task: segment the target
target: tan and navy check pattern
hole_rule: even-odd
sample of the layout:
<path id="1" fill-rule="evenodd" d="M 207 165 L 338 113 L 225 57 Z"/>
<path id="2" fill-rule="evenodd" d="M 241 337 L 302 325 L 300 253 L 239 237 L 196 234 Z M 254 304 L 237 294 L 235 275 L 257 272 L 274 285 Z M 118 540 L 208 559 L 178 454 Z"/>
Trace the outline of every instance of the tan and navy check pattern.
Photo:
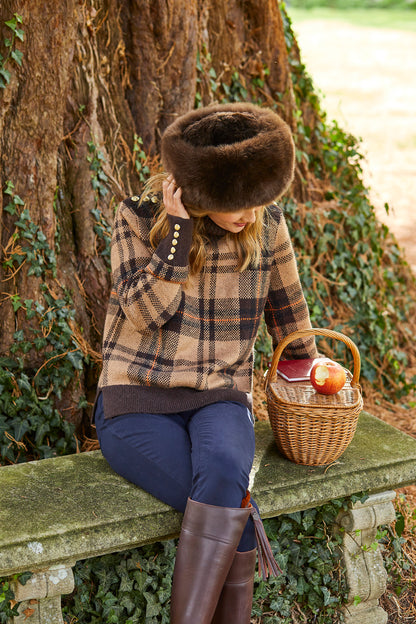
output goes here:
<path id="1" fill-rule="evenodd" d="M 150 247 L 149 234 L 154 218 L 155 204 L 146 200 L 141 206 L 130 198 L 120 205 L 116 216 L 112 244 L 113 287 L 104 330 L 103 353 L 103 368 L 98 387 L 103 391 L 105 417 L 132 412 L 177 412 L 221 400 L 237 400 L 249 406 L 252 387 L 253 346 L 263 311 L 275 345 L 284 336 L 293 331 L 310 326 L 309 315 L 299 279 L 296 263 L 286 224 L 280 209 L 275 206 L 269 208 L 264 230 L 264 249 L 259 267 L 251 267 L 240 273 L 237 269 L 237 255 L 231 243 L 221 230 L 212 236 L 204 270 L 196 275 L 190 275 L 187 261 L 192 235 L 192 220 L 170 218 L 170 232 L 155 250 Z M 306 343 L 291 343 L 285 355 L 289 358 L 316 356 L 315 344 L 312 338 Z"/>

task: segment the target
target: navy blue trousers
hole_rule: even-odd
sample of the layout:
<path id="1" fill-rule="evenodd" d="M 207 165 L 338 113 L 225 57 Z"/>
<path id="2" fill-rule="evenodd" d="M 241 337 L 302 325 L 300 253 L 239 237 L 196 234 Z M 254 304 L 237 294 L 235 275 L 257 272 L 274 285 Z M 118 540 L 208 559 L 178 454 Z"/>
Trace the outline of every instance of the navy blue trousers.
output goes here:
<path id="1" fill-rule="evenodd" d="M 95 412 L 95 422 L 102 453 L 114 471 L 179 511 L 184 512 L 188 498 L 206 504 L 228 507 L 240 507 L 249 483 L 249 475 L 253 461 L 255 444 L 253 418 L 246 406 L 236 402 L 218 402 L 198 409 L 169 414 L 132 413 L 104 420 L 102 395 L 99 395 Z M 238 548 L 240 552 L 251 550 L 255 547 L 254 525 L 250 517 L 244 531 Z"/>

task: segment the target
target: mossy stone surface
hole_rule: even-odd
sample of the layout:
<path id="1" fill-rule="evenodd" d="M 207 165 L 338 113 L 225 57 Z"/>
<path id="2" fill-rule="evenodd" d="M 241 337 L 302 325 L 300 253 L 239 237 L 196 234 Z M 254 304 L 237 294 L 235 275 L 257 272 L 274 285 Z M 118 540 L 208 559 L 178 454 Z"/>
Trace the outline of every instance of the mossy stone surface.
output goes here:
<path id="1" fill-rule="evenodd" d="M 8 568 L 17 571 L 39 569 L 53 563 L 71 563 L 80 559 L 126 549 L 138 545 L 170 538 L 179 532 L 181 520 L 180 514 L 113 472 L 99 451 L 94 451 L 0 468 L 0 486 L 2 503 L 0 509 L 0 577 Z"/>
<path id="2" fill-rule="evenodd" d="M 332 499 L 339 498 L 363 491 L 371 493 L 396 489 L 416 482 L 416 440 L 366 412 L 361 412 L 355 436 L 347 449 L 337 461 L 328 466 L 300 466 L 286 460 L 280 456 L 270 435 L 268 423 L 258 423 L 256 438 L 258 451 L 251 477 L 253 483 L 252 490 L 259 504 L 263 517 L 273 516 L 318 506 Z"/>
<path id="3" fill-rule="evenodd" d="M 181 521 L 180 514 L 113 472 L 99 451 L 96 451 L 0 468 L 0 577 L 27 570 L 38 570 L 57 563 L 73 563 L 78 560 L 166 539 L 178 535 Z M 317 506 L 330 500 L 362 491 L 374 492 L 392 489 L 416 482 L 416 440 L 363 411 L 360 417 L 356 433 L 348 449 L 334 465 L 314 467 L 296 465 L 281 457 L 277 450 L 269 423 L 261 422 L 256 424 L 257 449 L 251 477 L 251 490 L 265 518 Z"/>

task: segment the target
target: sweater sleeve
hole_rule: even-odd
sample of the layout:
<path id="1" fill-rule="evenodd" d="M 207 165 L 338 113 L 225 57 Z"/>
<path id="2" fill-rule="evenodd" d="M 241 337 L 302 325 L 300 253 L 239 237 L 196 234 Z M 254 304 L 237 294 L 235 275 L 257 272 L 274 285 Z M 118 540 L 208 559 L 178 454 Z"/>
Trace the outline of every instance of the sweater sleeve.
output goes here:
<path id="1" fill-rule="evenodd" d="M 277 231 L 269 291 L 265 309 L 265 320 L 275 348 L 280 341 L 291 332 L 311 327 L 308 307 L 303 292 L 299 277 L 295 255 L 290 238 L 287 225 L 281 211 Z M 283 355 L 284 359 L 298 359 L 318 356 L 314 337 L 292 341 L 285 349 Z"/>
<path id="2" fill-rule="evenodd" d="M 112 240 L 111 255 L 113 286 L 112 297 L 116 298 L 123 312 L 138 331 L 155 331 L 168 321 L 178 309 L 182 296 L 182 284 L 187 280 L 189 273 L 188 257 L 192 239 L 193 220 L 168 216 L 169 232 L 153 252 L 148 239 L 149 229 L 145 219 L 139 216 L 135 210 L 124 202 L 119 207 L 116 215 Z"/>

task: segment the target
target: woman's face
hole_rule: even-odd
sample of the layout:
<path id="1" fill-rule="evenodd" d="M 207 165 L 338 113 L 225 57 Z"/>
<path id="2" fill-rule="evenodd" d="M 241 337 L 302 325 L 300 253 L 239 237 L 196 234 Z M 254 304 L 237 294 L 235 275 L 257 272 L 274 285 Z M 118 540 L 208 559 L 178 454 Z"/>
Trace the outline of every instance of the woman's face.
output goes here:
<path id="1" fill-rule="evenodd" d="M 262 207 L 257 207 L 239 210 L 240 211 L 222 213 L 218 212 L 212 212 L 207 215 L 213 222 L 223 229 L 233 233 L 238 233 L 242 231 L 246 225 L 256 222 L 256 214 Z"/>

